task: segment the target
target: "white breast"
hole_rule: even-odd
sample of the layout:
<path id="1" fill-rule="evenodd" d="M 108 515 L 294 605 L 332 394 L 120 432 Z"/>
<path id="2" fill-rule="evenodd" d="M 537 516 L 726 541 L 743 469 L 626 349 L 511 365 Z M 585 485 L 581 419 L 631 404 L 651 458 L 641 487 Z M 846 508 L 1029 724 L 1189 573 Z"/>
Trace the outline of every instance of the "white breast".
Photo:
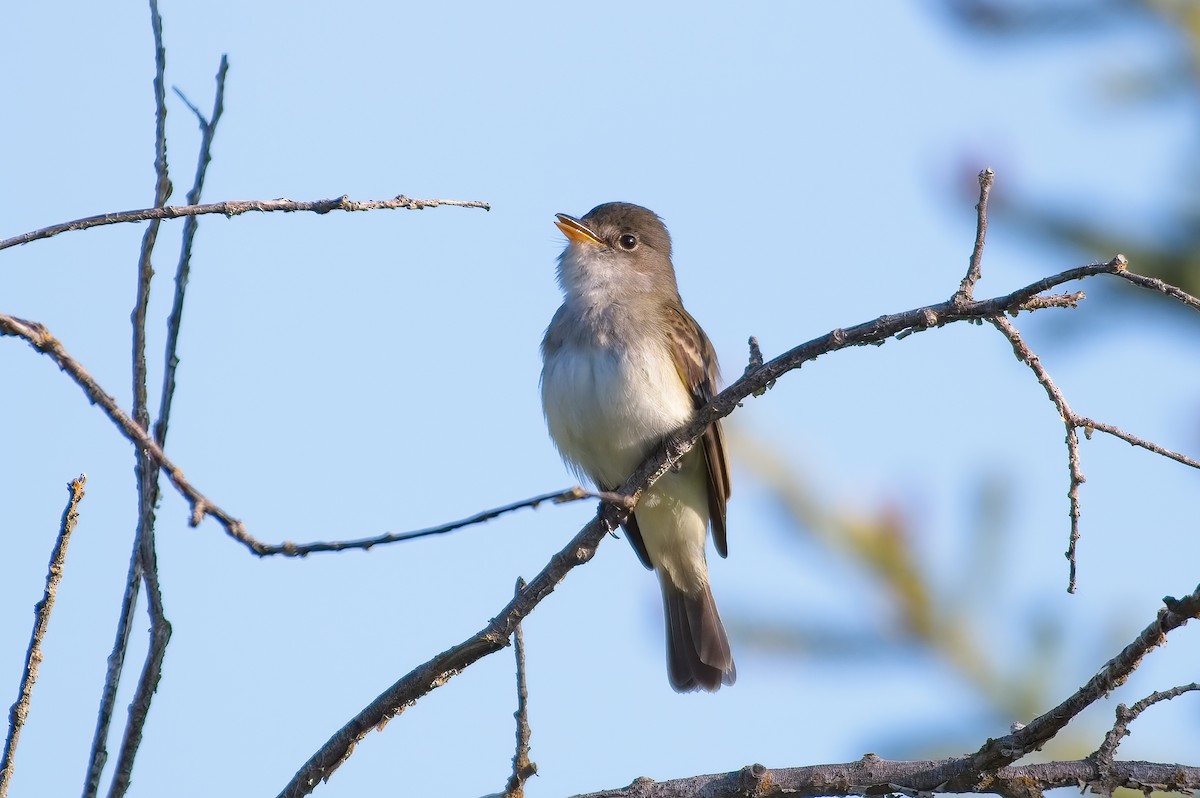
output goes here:
<path id="1" fill-rule="evenodd" d="M 664 436 L 687 424 L 693 413 L 693 401 L 679 377 L 672 356 L 664 346 L 635 346 L 622 354 L 613 348 L 573 343 L 563 346 L 545 361 L 542 378 L 542 400 L 549 431 L 565 460 L 601 486 L 614 487 L 626 479 Z"/>

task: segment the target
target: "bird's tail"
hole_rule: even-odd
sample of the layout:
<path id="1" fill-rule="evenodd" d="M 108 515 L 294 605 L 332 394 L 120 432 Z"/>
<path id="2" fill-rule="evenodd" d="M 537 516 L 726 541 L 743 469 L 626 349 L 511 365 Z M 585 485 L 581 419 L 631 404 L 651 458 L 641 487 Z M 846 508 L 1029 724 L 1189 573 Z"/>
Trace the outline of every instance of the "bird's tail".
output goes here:
<path id="1" fill-rule="evenodd" d="M 689 595 L 669 582 L 669 578 L 660 574 L 667 631 L 668 674 L 671 685 L 677 692 L 687 692 L 696 690 L 717 691 L 721 685 L 732 685 L 736 679 L 736 670 L 725 631 L 709 586 L 705 583 L 696 595 Z"/>

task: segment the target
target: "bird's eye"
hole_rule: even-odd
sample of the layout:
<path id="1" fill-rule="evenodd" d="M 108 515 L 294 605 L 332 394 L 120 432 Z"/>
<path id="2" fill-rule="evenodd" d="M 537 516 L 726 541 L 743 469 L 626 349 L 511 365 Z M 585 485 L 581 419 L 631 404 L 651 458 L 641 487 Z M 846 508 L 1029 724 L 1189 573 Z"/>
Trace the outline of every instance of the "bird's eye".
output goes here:
<path id="1" fill-rule="evenodd" d="M 636 248 L 638 243 L 636 236 L 629 234 L 624 234 L 619 238 L 618 242 L 621 247 L 626 250 L 632 250 Z"/>

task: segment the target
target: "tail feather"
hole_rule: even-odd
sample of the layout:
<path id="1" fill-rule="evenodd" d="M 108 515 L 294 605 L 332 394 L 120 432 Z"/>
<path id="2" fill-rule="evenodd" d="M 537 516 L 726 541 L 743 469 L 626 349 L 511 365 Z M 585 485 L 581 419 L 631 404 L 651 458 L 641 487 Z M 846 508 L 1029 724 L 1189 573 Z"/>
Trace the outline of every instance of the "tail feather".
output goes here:
<path id="1" fill-rule="evenodd" d="M 732 685 L 736 679 L 736 670 L 726 634 L 709 587 L 705 585 L 695 596 L 686 594 L 663 579 L 662 584 L 667 633 L 668 674 L 671 685 L 678 693 L 696 690 L 717 691 L 721 685 Z"/>

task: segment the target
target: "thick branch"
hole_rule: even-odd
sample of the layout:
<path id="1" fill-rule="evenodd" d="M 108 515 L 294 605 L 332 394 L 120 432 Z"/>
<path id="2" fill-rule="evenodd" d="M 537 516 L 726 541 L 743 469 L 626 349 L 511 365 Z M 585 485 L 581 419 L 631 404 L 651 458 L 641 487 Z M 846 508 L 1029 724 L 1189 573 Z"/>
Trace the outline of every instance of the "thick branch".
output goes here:
<path id="1" fill-rule="evenodd" d="M 856 763 L 770 769 L 756 763 L 731 773 L 698 776 L 659 782 L 641 777 L 627 787 L 573 796 L 579 798 L 729 798 L 784 796 L 829 796 L 946 793 L 963 792 L 935 780 L 952 760 L 928 761 L 888 761 L 869 753 Z M 975 785 L 969 792 L 1003 795 L 1007 798 L 1040 798 L 1042 790 L 1063 787 L 1091 786 L 1094 792 L 1108 795 L 1115 786 L 1143 790 L 1177 791 L 1200 788 L 1200 767 L 1132 761 L 1114 762 L 1112 773 L 1105 777 L 1090 759 L 1004 767 Z"/>
<path id="2" fill-rule="evenodd" d="M 1051 739 L 1085 708 L 1122 685 L 1147 653 L 1165 642 L 1168 633 L 1200 615 L 1200 585 L 1192 593 L 1179 600 L 1167 596 L 1155 620 L 1116 656 L 1108 662 L 1080 689 L 1057 706 L 1011 734 L 988 742 L 972 755 L 956 760 L 954 765 L 946 769 L 941 780 L 963 791 L 972 791 L 983 773 L 1005 766 L 1038 749 Z"/>
<path id="3" fill-rule="evenodd" d="M 418 199 L 400 195 L 388 200 L 355 201 L 344 195 L 340 197 L 311 201 L 295 201 L 287 199 L 230 201 L 201 205 L 171 206 L 125 211 L 98 215 L 59 224 L 0 240 L 0 250 L 51 237 L 62 233 L 115 224 L 215 214 L 231 217 L 250 212 L 311 212 L 323 214 L 333 211 L 347 212 L 395 209 L 420 210 L 442 206 L 451 206 L 491 210 L 488 202 L 441 199 Z"/>

